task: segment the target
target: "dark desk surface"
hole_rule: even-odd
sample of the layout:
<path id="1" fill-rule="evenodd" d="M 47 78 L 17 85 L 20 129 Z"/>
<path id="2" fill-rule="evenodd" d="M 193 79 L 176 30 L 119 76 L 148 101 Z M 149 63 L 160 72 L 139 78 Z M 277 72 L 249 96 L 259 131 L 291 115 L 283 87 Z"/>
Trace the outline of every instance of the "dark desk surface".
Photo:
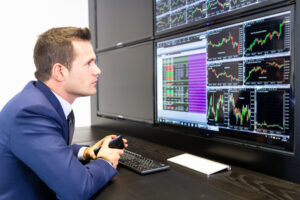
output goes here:
<path id="1" fill-rule="evenodd" d="M 166 171 L 141 176 L 125 168 L 119 167 L 117 176 L 105 187 L 96 194 L 92 199 L 99 199 L 103 200 L 107 199 L 120 200 L 132 199 L 136 200 L 171 199 L 183 199 L 234 200 L 248 199 L 263 200 L 300 200 L 300 185 L 252 171 L 233 166 L 230 171 L 221 172 L 210 176 L 189 169 L 166 161 L 169 158 L 184 153 L 178 150 L 139 139 L 128 135 L 123 135 L 129 142 L 128 150 L 135 152 L 156 160 L 170 164 L 170 169 Z M 73 143 L 84 144 L 92 144 L 105 136 L 113 133 L 107 130 L 91 128 L 77 128 L 74 136 Z"/>

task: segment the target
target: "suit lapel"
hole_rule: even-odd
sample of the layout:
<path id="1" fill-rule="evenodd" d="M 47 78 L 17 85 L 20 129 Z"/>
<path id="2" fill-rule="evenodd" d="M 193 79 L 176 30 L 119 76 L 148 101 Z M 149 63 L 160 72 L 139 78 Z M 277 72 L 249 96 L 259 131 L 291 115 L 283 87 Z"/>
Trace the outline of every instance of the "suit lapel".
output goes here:
<path id="1" fill-rule="evenodd" d="M 43 83 L 39 81 L 35 81 L 34 84 L 47 98 L 51 104 L 55 109 L 58 113 L 62 120 L 61 120 L 63 123 L 63 129 L 64 131 L 63 136 L 66 142 L 68 141 L 68 126 L 66 118 L 61 105 L 57 98 L 56 97 L 50 89 Z"/>

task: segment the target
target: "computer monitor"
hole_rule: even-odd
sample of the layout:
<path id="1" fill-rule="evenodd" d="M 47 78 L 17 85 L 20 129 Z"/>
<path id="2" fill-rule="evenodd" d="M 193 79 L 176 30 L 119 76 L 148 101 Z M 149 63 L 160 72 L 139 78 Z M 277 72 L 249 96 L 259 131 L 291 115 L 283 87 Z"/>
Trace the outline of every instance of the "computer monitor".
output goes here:
<path id="1" fill-rule="evenodd" d="M 201 30 L 188 34 L 161 39 L 155 42 L 156 64 L 155 70 L 156 80 L 155 88 L 156 98 L 156 109 L 155 124 L 159 126 L 180 127 L 191 130 L 192 134 L 207 136 L 213 136 L 224 141 L 243 144 L 252 147 L 265 149 L 283 153 L 292 154 L 294 150 L 294 113 L 295 107 L 294 96 L 293 26 L 294 20 L 293 7 L 289 6 L 284 8 L 278 9 L 214 26 L 208 30 Z"/>
<path id="2" fill-rule="evenodd" d="M 153 124 L 153 65 L 153 41 L 143 43 L 131 46 L 100 53 L 97 54 L 98 65 L 100 66 L 102 73 L 100 76 L 98 87 L 97 104 L 97 115 L 103 117 L 124 120 L 136 121 L 148 124 Z"/>
<path id="3" fill-rule="evenodd" d="M 155 34 L 159 35 L 167 33 L 171 33 L 175 31 L 183 28 L 192 27 L 196 25 L 203 24 L 210 24 L 216 20 L 222 20 L 224 15 L 225 18 L 233 14 L 233 16 L 248 11 L 278 3 L 283 0 L 155 0 Z"/>
<path id="4" fill-rule="evenodd" d="M 95 7 L 92 12 L 95 12 L 92 18 L 94 18 L 96 24 L 95 28 L 97 33 L 96 35 L 95 46 L 97 51 L 102 50 L 106 50 L 130 44 L 135 44 L 138 42 L 149 41 L 153 36 L 153 2 L 149 0 L 98 0 L 95 3 Z"/>

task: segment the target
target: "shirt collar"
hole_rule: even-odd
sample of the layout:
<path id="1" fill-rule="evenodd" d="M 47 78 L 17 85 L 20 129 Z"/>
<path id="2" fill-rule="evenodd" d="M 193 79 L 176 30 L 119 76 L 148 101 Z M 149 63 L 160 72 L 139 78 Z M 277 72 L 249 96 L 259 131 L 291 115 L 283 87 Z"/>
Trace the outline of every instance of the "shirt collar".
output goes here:
<path id="1" fill-rule="evenodd" d="M 51 90 L 55 96 L 56 96 L 62 107 L 66 118 L 67 120 L 67 116 L 71 113 L 72 109 L 72 108 L 71 104 L 64 99 L 60 96 Z"/>

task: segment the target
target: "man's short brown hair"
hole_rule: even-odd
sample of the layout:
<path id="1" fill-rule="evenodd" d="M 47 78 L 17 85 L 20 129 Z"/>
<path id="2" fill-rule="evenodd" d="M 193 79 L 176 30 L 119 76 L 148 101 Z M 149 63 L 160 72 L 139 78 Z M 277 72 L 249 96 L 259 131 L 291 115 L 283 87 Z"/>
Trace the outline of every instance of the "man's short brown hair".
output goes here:
<path id="1" fill-rule="evenodd" d="M 51 75 L 52 68 L 55 63 L 59 63 L 65 66 L 70 69 L 72 62 L 74 58 L 74 52 L 73 48 L 72 41 L 77 40 L 85 40 L 90 41 L 91 37 L 90 32 L 88 28 L 66 27 L 62 27 L 58 28 L 53 28 L 47 31 L 40 35 L 35 45 L 34 52 L 34 61 L 36 68 L 35 77 L 41 81 L 45 81 L 49 79 Z"/>

